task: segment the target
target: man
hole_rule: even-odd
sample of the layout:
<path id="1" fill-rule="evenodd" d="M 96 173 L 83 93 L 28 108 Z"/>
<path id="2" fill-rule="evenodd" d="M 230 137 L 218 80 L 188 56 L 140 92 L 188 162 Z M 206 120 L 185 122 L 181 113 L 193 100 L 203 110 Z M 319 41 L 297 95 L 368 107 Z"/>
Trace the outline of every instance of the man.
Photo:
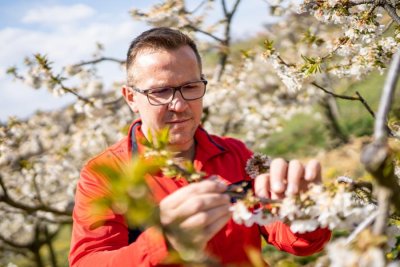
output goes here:
<path id="1" fill-rule="evenodd" d="M 134 122 L 127 137 L 87 163 L 83 170 L 77 187 L 71 250 L 69 259 L 72 266 L 160 266 L 174 250 L 181 253 L 188 241 L 195 247 L 218 259 L 222 265 L 245 266 L 251 265 L 248 253 L 251 248 L 261 249 L 261 234 L 270 243 L 282 250 L 298 255 L 308 255 L 320 250 L 330 237 L 330 232 L 325 229 L 319 229 L 311 233 L 301 234 L 293 234 L 287 225 L 278 222 L 265 226 L 247 227 L 233 223 L 229 210 L 231 200 L 224 192 L 229 184 L 250 179 L 245 172 L 245 165 L 252 153 L 238 140 L 210 135 L 199 125 L 202 113 L 202 98 L 205 92 L 207 83 L 202 74 L 201 60 L 195 44 L 189 37 L 178 31 L 167 28 L 155 28 L 141 34 L 132 42 L 128 52 L 127 67 L 127 85 L 122 88 L 122 93 L 131 110 L 140 115 L 140 120 Z M 165 127 L 170 127 L 169 148 L 177 153 L 177 157 L 191 160 L 196 168 L 210 175 L 219 175 L 224 183 L 207 180 L 189 185 L 184 179 L 174 180 L 164 177 L 151 176 L 147 180 L 155 200 L 159 203 L 161 224 L 167 229 L 173 226 L 176 234 L 163 234 L 152 228 L 134 232 L 129 230 L 123 217 L 110 211 L 106 214 L 93 215 L 90 211 L 90 204 L 93 199 L 107 192 L 107 182 L 92 169 L 94 165 L 105 162 L 112 165 L 119 166 L 130 159 L 134 153 L 143 153 L 143 147 L 135 140 L 147 136 L 149 132 L 155 132 Z M 299 161 L 293 160 L 288 163 L 282 159 L 276 159 L 271 162 L 270 173 L 256 178 L 254 185 L 255 191 L 259 196 L 275 199 L 282 198 L 286 193 L 297 194 L 311 182 L 318 182 L 321 174 L 319 163 L 314 160 L 303 166 Z"/>

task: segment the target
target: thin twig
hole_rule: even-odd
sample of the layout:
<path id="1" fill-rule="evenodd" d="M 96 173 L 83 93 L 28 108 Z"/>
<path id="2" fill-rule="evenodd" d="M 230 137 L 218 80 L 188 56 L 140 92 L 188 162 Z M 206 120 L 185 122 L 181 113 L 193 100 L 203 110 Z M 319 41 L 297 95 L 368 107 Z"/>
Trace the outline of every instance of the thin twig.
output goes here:
<path id="1" fill-rule="evenodd" d="M 310 83 L 314 86 L 328 94 L 333 96 L 337 98 L 349 100 L 355 100 L 359 101 L 361 100 L 357 97 L 355 97 L 344 95 L 340 95 L 332 92 L 326 89 L 319 85 L 315 82 Z"/>
<path id="2" fill-rule="evenodd" d="M 62 89 L 67 92 L 72 94 L 78 98 L 80 100 L 86 103 L 93 104 L 93 101 L 92 101 L 87 98 L 82 96 L 76 92 L 72 89 L 65 86 L 60 82 L 61 83 L 59 83 Z"/>
<path id="3" fill-rule="evenodd" d="M 203 0 L 203 1 L 199 3 L 200 4 L 191 11 L 186 12 L 189 14 L 192 14 L 198 11 L 203 5 L 209 1 L 210 0 Z"/>
<path id="4" fill-rule="evenodd" d="M 33 183 L 36 195 L 39 203 L 43 205 L 44 203 L 41 196 L 38 184 L 37 183 L 37 179 L 36 181 L 37 175 L 35 174 L 33 178 Z"/>
<path id="5" fill-rule="evenodd" d="M 372 224 L 375 219 L 378 215 L 378 211 L 375 211 L 367 217 L 363 222 L 359 224 L 355 230 L 347 237 L 346 241 L 346 245 L 349 245 L 355 238 L 355 237 L 367 227 L 371 224 Z"/>
<path id="6" fill-rule="evenodd" d="M 64 215 L 69 216 L 73 213 L 72 212 L 67 210 L 66 211 L 55 209 L 46 205 L 42 204 L 34 206 L 28 205 L 17 201 L 13 199 L 9 196 L 8 191 L 4 183 L 2 175 L 0 173 L 0 185 L 5 194 L 1 195 L 0 196 L 0 202 L 6 203 L 7 204 L 15 208 L 23 210 L 29 213 L 31 213 L 39 211 L 51 212 L 57 215 Z"/>
<path id="7" fill-rule="evenodd" d="M 230 13 L 231 18 L 236 12 L 239 4 L 241 1 L 242 0 L 236 0 L 236 1 L 231 12 Z"/>
<path id="8" fill-rule="evenodd" d="M 7 198 L 9 197 L 8 195 L 8 191 L 5 185 L 3 179 L 3 177 L 0 173 L 0 185 L 3 191 L 3 195 L 1 196 L 0 194 L 0 202 L 3 198 Z"/>
<path id="9" fill-rule="evenodd" d="M 6 244 L 10 246 L 15 248 L 24 249 L 29 248 L 31 244 L 30 242 L 24 243 L 18 243 L 13 240 L 5 238 L 5 237 L 0 234 L 0 240 Z"/>
<path id="10" fill-rule="evenodd" d="M 201 33 L 208 36 L 217 41 L 220 43 L 223 43 L 223 40 L 220 38 L 216 36 L 211 33 L 205 31 L 201 29 L 190 24 L 186 25 L 185 27 L 193 30 L 193 31 Z"/>
<path id="11" fill-rule="evenodd" d="M 109 61 L 118 63 L 122 65 L 123 63 L 124 65 L 126 61 L 125 60 L 121 60 L 116 58 L 108 57 L 101 57 L 99 58 L 87 61 L 83 61 L 79 63 L 72 65 L 74 67 L 79 67 L 87 65 L 92 65 L 97 64 L 104 61 Z"/>
<path id="12" fill-rule="evenodd" d="M 360 101 L 371 115 L 372 115 L 373 118 L 375 118 L 375 114 L 372 109 L 366 101 L 357 90 L 356 92 L 357 96 L 358 96 Z"/>
<path id="13" fill-rule="evenodd" d="M 228 16 L 228 12 L 225 0 L 221 0 L 222 7 L 224 15 L 227 17 Z"/>
<path id="14" fill-rule="evenodd" d="M 337 98 L 348 100 L 356 101 L 360 101 L 371 115 L 374 119 L 375 115 L 372 109 L 366 101 L 361 95 L 358 91 L 356 91 L 357 97 L 355 97 L 344 95 L 337 94 L 330 91 L 317 84 L 316 82 L 312 82 L 311 84 L 328 94 L 333 96 Z"/>
<path id="15" fill-rule="evenodd" d="M 379 235 L 386 232 L 385 231 L 387 226 L 387 222 L 389 214 L 390 204 L 391 195 L 392 193 L 390 189 L 382 186 L 379 186 L 377 192 L 378 204 L 378 208 L 377 212 L 378 212 L 376 220 L 374 224 L 373 231 L 374 235 Z"/>

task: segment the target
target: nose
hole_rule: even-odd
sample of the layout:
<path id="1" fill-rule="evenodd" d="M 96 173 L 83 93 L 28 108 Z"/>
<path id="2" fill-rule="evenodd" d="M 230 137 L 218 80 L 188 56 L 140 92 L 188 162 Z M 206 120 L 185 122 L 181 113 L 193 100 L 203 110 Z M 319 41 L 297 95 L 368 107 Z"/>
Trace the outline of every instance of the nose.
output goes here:
<path id="1" fill-rule="evenodd" d="M 177 90 L 175 93 L 173 100 L 169 103 L 168 108 L 169 110 L 177 112 L 182 112 L 186 110 L 188 106 L 188 104 L 186 100 L 184 99 L 180 90 Z"/>

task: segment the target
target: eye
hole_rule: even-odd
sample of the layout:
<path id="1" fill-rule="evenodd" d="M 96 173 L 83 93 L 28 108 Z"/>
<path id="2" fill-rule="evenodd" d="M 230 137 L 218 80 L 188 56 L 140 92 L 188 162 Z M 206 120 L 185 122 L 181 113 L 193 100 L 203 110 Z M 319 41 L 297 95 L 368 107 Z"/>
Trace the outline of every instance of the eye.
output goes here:
<path id="1" fill-rule="evenodd" d="M 198 83 L 194 83 L 192 84 L 188 84 L 182 87 L 184 88 L 181 89 L 188 90 L 196 90 L 200 88 L 199 84 Z"/>
<path id="2" fill-rule="evenodd" d="M 154 96 L 155 97 L 165 97 L 170 95 L 172 91 L 172 89 L 170 88 L 160 88 L 162 89 L 158 89 L 149 91 L 149 94 Z"/>

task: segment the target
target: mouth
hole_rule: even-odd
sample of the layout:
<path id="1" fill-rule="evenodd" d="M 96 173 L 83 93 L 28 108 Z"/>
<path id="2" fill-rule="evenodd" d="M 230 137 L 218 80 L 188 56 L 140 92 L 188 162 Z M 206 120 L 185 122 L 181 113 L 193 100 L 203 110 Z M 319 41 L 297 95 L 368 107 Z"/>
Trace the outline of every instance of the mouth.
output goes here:
<path id="1" fill-rule="evenodd" d="M 190 120 L 190 118 L 188 119 L 179 119 L 171 121 L 168 121 L 167 124 L 172 124 L 170 125 L 178 124 L 186 122 Z"/>

